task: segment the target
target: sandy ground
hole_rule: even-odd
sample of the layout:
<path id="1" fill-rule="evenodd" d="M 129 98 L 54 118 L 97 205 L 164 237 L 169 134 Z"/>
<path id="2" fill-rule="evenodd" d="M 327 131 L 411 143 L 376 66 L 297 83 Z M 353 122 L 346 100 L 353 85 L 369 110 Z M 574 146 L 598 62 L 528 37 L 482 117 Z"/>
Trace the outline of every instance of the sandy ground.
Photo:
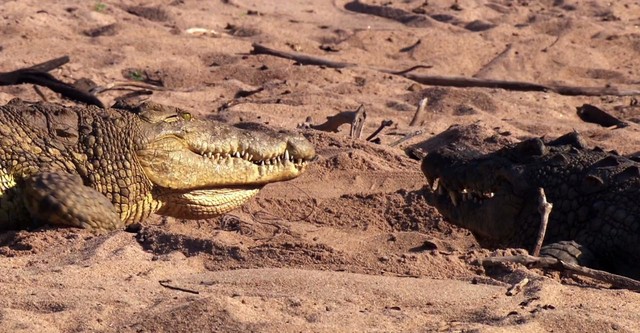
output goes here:
<path id="1" fill-rule="evenodd" d="M 402 70 L 417 65 L 429 66 L 415 71 L 420 74 L 516 80 L 553 84 L 634 88 L 640 68 L 640 7 L 636 1 L 419 0 L 363 2 L 417 13 L 420 19 L 401 22 L 346 10 L 346 0 L 270 1 L 246 0 L 54 1 L 19 0 L 0 3 L 0 71 L 8 71 L 68 54 L 72 62 L 51 73 L 67 82 L 86 77 L 101 85 L 148 77 L 161 82 L 166 89 L 154 92 L 151 98 L 226 122 L 252 121 L 293 130 L 309 116 L 316 125 L 337 112 L 354 110 L 362 103 L 367 113 L 363 137 L 372 133 L 384 119 L 395 122 L 380 134 L 380 145 L 349 137 L 349 125 L 342 126 L 337 134 L 305 129 L 304 133 L 315 144 L 320 157 L 302 177 L 290 182 L 269 185 L 245 207 L 213 221 L 188 221 L 154 218 L 135 232 L 120 231 L 98 235 L 83 230 L 57 229 L 0 233 L 0 332 L 401 332 L 640 332 L 640 294 L 612 289 L 588 280 L 514 266 L 485 272 L 473 260 L 496 252 L 480 248 L 469 233 L 449 224 L 423 200 L 420 189 L 425 182 L 417 160 L 409 158 L 404 149 L 424 141 L 423 153 L 453 139 L 465 139 L 488 150 L 529 136 L 558 136 L 574 129 L 584 134 L 590 144 L 633 154 L 640 146 L 640 110 L 631 97 L 573 97 L 544 92 L 518 92 L 495 89 L 426 86 L 376 69 Z M 336 61 L 358 63 L 358 67 L 338 69 L 297 65 L 292 61 L 271 56 L 249 54 L 254 42 L 288 52 L 301 52 Z M 581 121 L 574 110 L 584 103 L 592 103 L 631 123 L 627 128 L 609 129 Z M 15 98 L 41 100 L 30 85 L 1 88 L 0 103 Z M 418 126 L 409 126 L 419 100 L 429 96 L 429 105 Z M 506 297 L 508 287 L 526 276 L 532 281 L 521 294 Z M 98 96 L 108 104 L 125 92 L 111 91 Z M 390 144 L 419 129 L 422 134 L 395 147 Z M 433 137 L 453 125 L 464 125 L 452 135 Z M 207 35 L 189 34 L 187 29 L 197 27 L 215 31 Z M 43 88 L 46 98 L 62 102 L 57 95 Z M 236 94 L 261 88 L 257 93 L 241 98 Z"/>

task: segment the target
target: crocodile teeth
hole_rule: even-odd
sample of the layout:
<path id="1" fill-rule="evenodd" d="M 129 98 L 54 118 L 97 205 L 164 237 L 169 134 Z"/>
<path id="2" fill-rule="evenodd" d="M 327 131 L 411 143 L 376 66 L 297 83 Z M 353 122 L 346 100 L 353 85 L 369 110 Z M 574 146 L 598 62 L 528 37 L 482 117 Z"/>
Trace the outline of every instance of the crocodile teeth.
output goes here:
<path id="1" fill-rule="evenodd" d="M 456 193 L 453 191 L 449 191 L 449 195 L 452 203 L 453 203 L 453 205 L 457 207 L 458 205 L 458 200 L 457 193 Z"/>
<path id="2" fill-rule="evenodd" d="M 240 158 L 241 156 L 239 152 L 235 152 L 233 155 L 233 157 Z"/>
<path id="3" fill-rule="evenodd" d="M 439 183 L 439 178 L 435 178 L 435 180 L 433 180 L 433 183 L 430 183 L 432 191 L 434 191 L 434 193 L 437 189 L 438 191 Z"/>
<path id="4" fill-rule="evenodd" d="M 285 161 L 290 160 L 290 156 L 288 150 L 285 150 L 284 155 L 284 157 Z"/>

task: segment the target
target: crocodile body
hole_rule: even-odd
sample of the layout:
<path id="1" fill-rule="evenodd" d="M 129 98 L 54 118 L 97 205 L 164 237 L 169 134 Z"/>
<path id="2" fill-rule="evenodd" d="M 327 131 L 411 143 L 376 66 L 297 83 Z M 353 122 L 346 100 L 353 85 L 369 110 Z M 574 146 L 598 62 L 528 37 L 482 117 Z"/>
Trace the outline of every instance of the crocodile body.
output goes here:
<path id="1" fill-rule="evenodd" d="M 44 223 L 98 229 L 117 229 L 141 221 L 153 213 L 189 219 L 207 218 L 224 213 L 239 206 L 258 192 L 265 184 L 296 178 L 315 155 L 312 145 L 302 136 L 264 129 L 243 129 L 212 121 L 195 118 L 190 114 L 177 108 L 149 103 L 134 109 L 102 109 L 92 106 L 67 107 L 48 103 L 31 103 L 15 100 L 0 108 L 0 229 L 27 228 Z"/>
<path id="2" fill-rule="evenodd" d="M 549 201 L 553 206 L 549 219 L 542 253 L 562 260 L 608 271 L 635 278 L 640 277 L 640 162 L 598 148 L 590 150 L 577 133 L 571 133 L 547 143 L 539 139 L 531 139 L 505 147 L 495 152 L 483 155 L 464 147 L 453 145 L 427 155 L 422 161 L 422 169 L 430 186 L 425 188 L 426 201 L 434 206 L 450 221 L 471 231 L 483 246 L 502 246 L 532 249 L 536 241 L 541 219 L 538 209 L 538 188 L 543 188 Z"/>

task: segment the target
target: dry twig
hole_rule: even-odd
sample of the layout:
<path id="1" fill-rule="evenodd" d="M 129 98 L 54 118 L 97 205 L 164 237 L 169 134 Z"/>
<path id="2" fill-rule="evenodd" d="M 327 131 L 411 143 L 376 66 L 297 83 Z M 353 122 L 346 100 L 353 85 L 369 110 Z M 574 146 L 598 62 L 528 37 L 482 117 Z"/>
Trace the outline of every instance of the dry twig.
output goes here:
<path id="1" fill-rule="evenodd" d="M 589 268 L 574 264 L 567 263 L 552 257 L 537 257 L 529 255 L 519 255 L 517 256 L 508 256 L 484 258 L 479 260 L 481 265 L 494 266 L 503 263 L 518 263 L 530 267 L 553 269 L 562 272 L 569 272 L 577 275 L 586 276 L 602 282 L 609 283 L 614 287 L 627 289 L 635 291 L 640 291 L 640 281 L 634 279 L 603 271 Z"/>
<path id="2" fill-rule="evenodd" d="M 390 144 L 390 146 L 397 146 L 404 142 L 409 140 L 414 137 L 422 134 L 423 132 L 424 134 L 424 130 L 421 129 L 407 134 L 405 136 L 398 140 Z"/>
<path id="3" fill-rule="evenodd" d="M 110 90 L 131 90 L 142 89 L 152 91 L 161 91 L 166 90 L 166 88 L 142 82 L 114 82 L 103 86 L 97 86 L 91 89 L 90 92 L 96 95 Z"/>
<path id="4" fill-rule="evenodd" d="M 262 45 L 254 43 L 252 45 L 253 49 L 251 50 L 250 54 L 257 55 L 262 54 L 266 55 L 270 55 L 295 61 L 302 65 L 311 65 L 324 66 L 332 68 L 337 68 L 354 67 L 357 65 L 353 63 L 340 62 L 336 62 L 321 58 L 313 56 L 297 53 L 293 53 L 272 49 Z"/>
<path id="5" fill-rule="evenodd" d="M 421 99 L 419 103 L 413 118 L 412 119 L 409 125 L 414 126 L 418 125 L 418 121 L 421 119 L 428 102 L 428 98 L 424 97 L 426 98 Z"/>
<path id="6" fill-rule="evenodd" d="M 194 290 L 184 288 L 170 285 L 171 280 L 160 280 L 159 283 L 162 286 L 169 289 L 174 290 L 185 292 L 193 294 L 199 294 L 199 292 Z"/>
<path id="7" fill-rule="evenodd" d="M 362 106 L 361 104 L 355 112 L 354 117 L 351 123 L 350 137 L 352 138 L 356 138 L 357 139 L 361 137 L 362 130 L 367 116 L 363 105 Z"/>
<path id="8" fill-rule="evenodd" d="M 391 120 L 383 120 L 381 123 L 380 127 L 377 129 L 370 135 L 366 138 L 366 141 L 371 141 L 386 127 L 393 125 L 393 121 Z"/>
<path id="9" fill-rule="evenodd" d="M 36 93 L 37 94 L 38 94 L 43 101 L 48 102 L 48 99 L 43 92 L 37 85 L 33 85 L 33 88 Z"/>
<path id="10" fill-rule="evenodd" d="M 586 87 L 544 84 L 519 81 L 499 80 L 475 78 L 446 76 L 430 76 L 407 73 L 401 76 L 422 84 L 439 86 L 468 87 L 493 88 L 517 91 L 550 91 L 561 95 L 574 96 L 582 95 L 583 96 L 601 96 L 605 95 L 618 96 L 632 96 L 640 94 L 640 90 L 621 90 L 613 86 L 599 87 Z"/>
<path id="11" fill-rule="evenodd" d="M 506 48 L 492 59 L 492 60 L 487 63 L 478 71 L 472 76 L 475 77 L 482 77 L 492 69 L 497 63 L 508 55 L 512 48 L 512 44 L 507 44 Z"/>
<path id="12" fill-rule="evenodd" d="M 363 105 L 360 105 L 356 111 L 347 111 L 341 112 L 333 116 L 329 116 L 324 123 L 316 125 L 311 124 L 311 118 L 307 118 L 306 122 L 297 126 L 299 127 L 306 128 L 312 128 L 318 130 L 329 132 L 338 132 L 339 127 L 344 124 L 351 124 L 350 135 L 353 138 L 358 138 L 361 136 L 362 128 L 366 119 L 366 113 Z"/>
<path id="13" fill-rule="evenodd" d="M 345 4 L 344 8 L 350 11 L 377 16 L 396 21 L 408 26 L 417 27 L 428 27 L 433 25 L 433 21 L 431 18 L 424 15 L 420 15 L 400 9 L 386 6 L 366 4 L 356 0 Z"/>
<path id="14" fill-rule="evenodd" d="M 104 106 L 100 100 L 94 96 L 78 89 L 71 85 L 57 79 L 47 72 L 68 63 L 69 59 L 68 55 L 58 58 L 54 59 L 29 67 L 23 68 L 9 72 L 0 73 L 0 86 L 9 85 L 15 85 L 27 83 L 44 86 L 56 92 L 69 99 L 104 108 Z"/>
<path id="15" fill-rule="evenodd" d="M 512 296 L 516 295 L 522 291 L 525 286 L 529 283 L 529 278 L 525 278 L 513 285 L 507 290 L 506 295 L 508 296 Z"/>
<path id="16" fill-rule="evenodd" d="M 545 236 L 549 217 L 554 204 L 547 202 L 546 196 L 543 188 L 538 188 L 539 201 L 538 211 L 541 215 L 541 222 L 535 246 L 532 252 L 533 256 L 539 256 L 542 245 L 544 241 Z"/>

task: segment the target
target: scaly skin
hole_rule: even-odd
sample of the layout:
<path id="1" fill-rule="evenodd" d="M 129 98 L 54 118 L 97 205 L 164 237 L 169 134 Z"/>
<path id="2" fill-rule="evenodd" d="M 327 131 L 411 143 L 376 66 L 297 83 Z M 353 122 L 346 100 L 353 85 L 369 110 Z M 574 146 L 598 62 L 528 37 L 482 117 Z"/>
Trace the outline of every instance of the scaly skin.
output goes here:
<path id="1" fill-rule="evenodd" d="M 537 210 L 538 202 L 537 189 L 542 187 L 553 206 L 549 220 L 542 253 L 562 260 L 605 270 L 635 278 L 640 278 L 640 207 L 637 202 L 640 197 L 640 164 L 628 158 L 596 149 L 587 149 L 581 137 L 575 133 L 571 133 L 546 144 L 540 139 L 533 139 L 509 146 L 490 154 L 481 155 L 462 147 L 448 147 L 427 155 L 423 160 L 422 169 L 430 185 L 424 190 L 427 202 L 434 206 L 451 222 L 472 231 L 483 245 L 533 248 L 540 224 L 540 214 Z"/>
<path id="2" fill-rule="evenodd" d="M 67 107 L 46 103 L 31 104 L 16 100 L 0 108 L 0 229 L 22 228 L 46 223 L 96 229 L 118 229 L 142 220 L 154 213 L 188 219 L 202 219 L 222 214 L 237 207 L 256 194 L 265 184 L 292 179 L 301 174 L 307 163 L 315 157 L 314 147 L 301 136 L 264 129 L 246 130 L 212 121 L 195 119 L 188 113 L 176 108 L 148 103 L 134 110 L 108 109 L 104 110 L 94 107 Z"/>

